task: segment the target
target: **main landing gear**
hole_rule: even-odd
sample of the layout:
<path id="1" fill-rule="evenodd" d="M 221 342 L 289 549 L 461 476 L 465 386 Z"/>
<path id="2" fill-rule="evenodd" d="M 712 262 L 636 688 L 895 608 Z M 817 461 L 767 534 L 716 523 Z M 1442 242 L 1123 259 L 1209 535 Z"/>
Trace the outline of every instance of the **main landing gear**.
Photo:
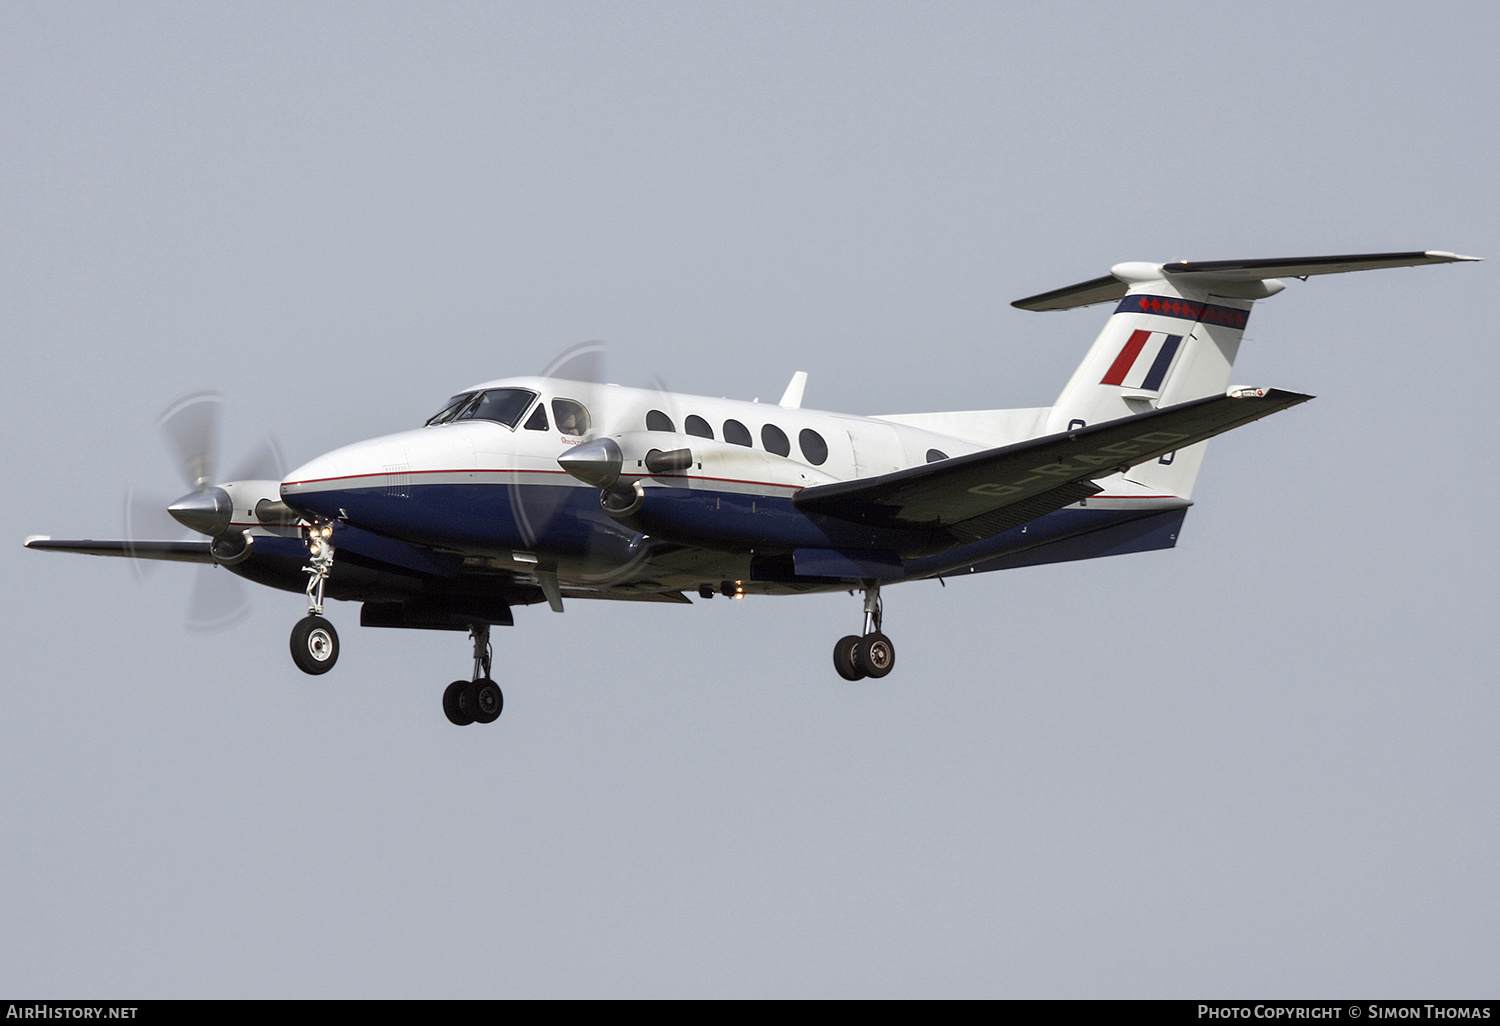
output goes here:
<path id="1" fill-rule="evenodd" d="M 879 581 L 864 584 L 864 636 L 849 635 L 839 640 L 834 647 L 833 659 L 836 670 L 846 680 L 855 681 L 866 677 L 879 678 L 886 676 L 893 669 L 895 660 L 894 644 L 881 632 L 882 612 Z"/>
<path id="2" fill-rule="evenodd" d="M 338 636 L 332 624 L 322 616 L 324 584 L 331 571 L 334 557 L 334 548 L 329 541 L 332 531 L 332 524 L 314 524 L 307 529 L 309 563 L 303 569 L 309 576 L 307 588 L 308 615 L 294 626 L 290 640 L 291 655 L 298 668 L 309 674 L 319 675 L 333 669 L 339 652 Z"/>
<path id="3" fill-rule="evenodd" d="M 497 720 L 503 710 L 504 699 L 501 689 L 490 677 L 492 661 L 488 623 L 470 627 L 474 648 L 473 680 L 456 680 L 445 689 L 442 700 L 443 710 L 452 724 L 461 726 L 477 723 L 487 724 Z"/>

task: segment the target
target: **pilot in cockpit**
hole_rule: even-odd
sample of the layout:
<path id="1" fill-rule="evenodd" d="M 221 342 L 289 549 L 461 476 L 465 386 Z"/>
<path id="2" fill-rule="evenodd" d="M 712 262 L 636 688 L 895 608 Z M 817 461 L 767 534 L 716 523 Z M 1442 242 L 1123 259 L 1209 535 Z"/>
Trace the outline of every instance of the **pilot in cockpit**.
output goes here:
<path id="1" fill-rule="evenodd" d="M 574 401 L 565 399 L 554 399 L 552 404 L 555 421 L 558 429 L 562 434 L 576 437 L 586 435 L 590 425 L 588 412 L 582 405 Z"/>

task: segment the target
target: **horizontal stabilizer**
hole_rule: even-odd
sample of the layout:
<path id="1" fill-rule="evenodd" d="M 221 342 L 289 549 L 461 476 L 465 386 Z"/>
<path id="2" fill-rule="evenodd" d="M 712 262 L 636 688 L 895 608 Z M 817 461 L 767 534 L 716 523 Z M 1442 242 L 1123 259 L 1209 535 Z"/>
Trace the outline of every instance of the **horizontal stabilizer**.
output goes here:
<path id="1" fill-rule="evenodd" d="M 25 540 L 25 547 L 30 549 L 68 552 L 104 556 L 198 563 L 214 563 L 210 541 L 134 541 L 93 540 L 56 540 L 46 537 L 32 537 Z"/>
<path id="2" fill-rule="evenodd" d="M 1230 283 L 1249 282 L 1288 277 L 1305 278 L 1311 275 L 1478 260 L 1482 259 L 1441 251 L 1416 251 L 1412 252 L 1299 257 L 1220 261 L 1181 261 L 1158 265 L 1142 264 L 1119 264 L 1109 275 L 1014 301 L 1011 305 L 1024 310 L 1039 311 L 1071 309 L 1124 298 L 1131 284 L 1139 281 L 1180 279 L 1187 282 L 1198 281 L 1206 287 L 1218 282 Z"/>
<path id="3" fill-rule="evenodd" d="M 882 475 L 810 487 L 798 493 L 793 503 L 805 512 L 892 528 L 935 528 L 945 530 L 957 543 L 988 537 L 1098 492 L 1091 480 L 1106 477 L 1311 399 L 1310 395 L 1274 389 L 1241 389 L 1086 427 Z"/>
<path id="4" fill-rule="evenodd" d="M 1324 256 L 1231 261 L 1183 261 L 1165 264 L 1162 269 L 1168 276 L 1198 277 L 1229 281 L 1248 281 L 1282 277 L 1304 278 L 1312 275 L 1479 260 L 1479 258 L 1438 251 Z"/>
<path id="5" fill-rule="evenodd" d="M 1079 283 L 1015 301 L 1010 305 L 1025 310 L 1040 311 L 1073 309 L 1105 302 L 1114 302 L 1124 298 L 1130 285 L 1110 274 L 1102 277 Z"/>

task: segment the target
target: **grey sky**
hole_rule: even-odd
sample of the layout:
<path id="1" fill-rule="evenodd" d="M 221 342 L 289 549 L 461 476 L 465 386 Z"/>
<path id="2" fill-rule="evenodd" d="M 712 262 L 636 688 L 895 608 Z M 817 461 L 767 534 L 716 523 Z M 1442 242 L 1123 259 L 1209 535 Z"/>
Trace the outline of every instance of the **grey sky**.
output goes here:
<path id="1" fill-rule="evenodd" d="M 1494 996 L 1500 823 L 1496 810 L 1495 400 L 1497 20 L 1490 5 L 626 4 L 8 4 L 0 8 L 0 299 L 9 500 L 0 514 L 6 666 L 0 705 L 0 992 L 64 996 Z M 228 460 L 274 429 L 294 464 L 340 444 L 417 424 L 462 384 L 537 369 L 570 341 L 610 339 L 615 381 L 774 401 L 795 369 L 810 372 L 807 406 L 864 413 L 1050 404 L 1107 313 L 1023 314 L 1009 300 L 1098 275 L 1118 260 L 1212 259 L 1428 248 L 1480 254 L 1492 263 L 1314 278 L 1255 308 L 1235 379 L 1317 393 L 1315 401 L 1214 441 L 1177 550 L 889 589 L 885 609 L 899 664 L 883 683 L 840 681 L 828 651 L 860 618 L 848 595 L 653 608 L 573 602 L 563 617 L 532 607 L 494 639 L 507 712 L 490 728 L 452 728 L 437 705 L 442 685 L 469 672 L 462 635 L 358 629 L 356 607 L 331 606 L 345 647 L 333 674 L 304 678 L 286 652 L 302 599 L 261 590 L 247 623 L 209 637 L 182 628 L 192 570 L 168 565 L 139 584 L 124 563 L 22 551 L 22 536 L 117 537 L 126 489 L 181 490 L 151 422 L 171 398 L 209 384 L 228 395 Z"/>

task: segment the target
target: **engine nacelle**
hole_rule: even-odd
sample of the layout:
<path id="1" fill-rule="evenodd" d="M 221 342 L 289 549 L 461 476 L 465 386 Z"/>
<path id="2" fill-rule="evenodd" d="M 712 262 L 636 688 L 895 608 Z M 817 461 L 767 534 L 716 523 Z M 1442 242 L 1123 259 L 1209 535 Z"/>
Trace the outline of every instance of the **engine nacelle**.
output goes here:
<path id="1" fill-rule="evenodd" d="M 803 488 L 837 479 L 804 463 L 755 448 L 674 432 L 638 431 L 595 439 L 577 446 L 560 456 L 557 463 L 575 477 L 600 489 L 601 508 L 625 526 L 661 539 L 738 552 L 752 536 L 769 545 L 829 545 L 823 530 L 791 505 L 790 498 Z"/>

